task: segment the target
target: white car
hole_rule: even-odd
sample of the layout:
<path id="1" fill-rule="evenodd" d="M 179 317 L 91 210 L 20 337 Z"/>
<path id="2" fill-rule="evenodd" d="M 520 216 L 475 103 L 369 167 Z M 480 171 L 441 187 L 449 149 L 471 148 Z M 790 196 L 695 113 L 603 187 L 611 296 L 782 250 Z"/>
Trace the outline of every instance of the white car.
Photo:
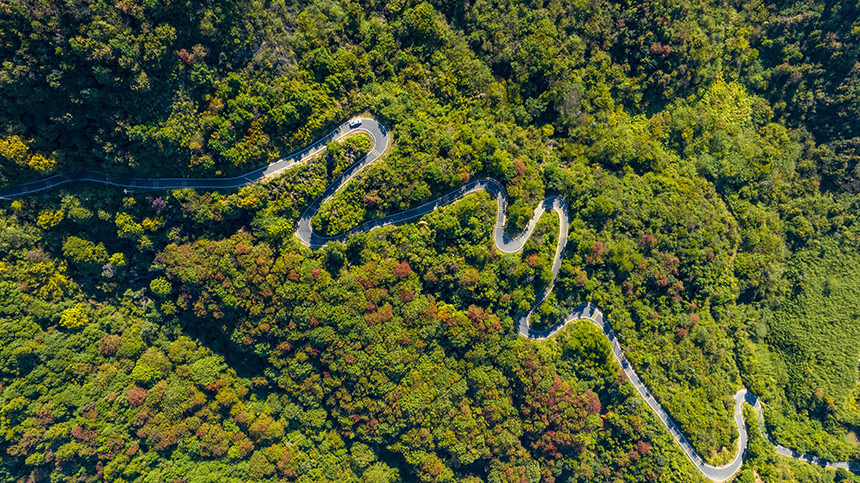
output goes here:
<path id="1" fill-rule="evenodd" d="M 349 127 L 351 128 L 355 128 L 361 125 L 361 120 L 359 119 L 353 119 L 349 121 Z"/>

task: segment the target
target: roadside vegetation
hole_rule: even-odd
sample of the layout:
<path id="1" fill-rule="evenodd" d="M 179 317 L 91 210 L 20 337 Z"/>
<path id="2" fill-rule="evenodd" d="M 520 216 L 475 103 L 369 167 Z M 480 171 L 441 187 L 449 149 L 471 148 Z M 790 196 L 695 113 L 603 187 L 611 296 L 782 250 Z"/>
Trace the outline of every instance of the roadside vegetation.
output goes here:
<path id="1" fill-rule="evenodd" d="M 323 234 L 338 234 L 364 221 L 418 205 L 482 176 L 497 178 L 511 196 L 507 229 L 518 233 L 544 196 L 563 195 L 570 205 L 569 241 L 556 287 L 533 320 L 546 327 L 586 300 L 607 312 L 631 362 L 701 455 L 718 465 L 736 451 L 731 397 L 742 383 L 763 397 L 770 433 L 783 445 L 832 459 L 860 459 L 849 434 L 859 426 L 857 192 L 860 21 L 857 6 L 846 2 L 571 2 L 369 2 L 70 2 L 33 5 L 15 0 L 0 4 L 0 183 L 7 186 L 59 172 L 98 169 L 112 176 L 229 176 L 248 171 L 302 147 L 353 115 L 369 112 L 393 130 L 394 149 L 326 204 L 312 223 Z M 697 473 L 613 363 L 604 338 L 587 323 L 573 325 L 549 343 L 535 343 L 517 337 L 512 324 L 548 282 L 559 222 L 546 214 L 522 254 L 501 254 L 492 247 L 495 200 L 480 192 L 401 227 L 388 227 L 312 252 L 293 237 L 297 218 L 335 177 L 369 150 L 369 140 L 360 136 L 333 143 L 325 154 L 268 182 L 232 191 L 127 192 L 83 183 L 0 205 L 0 479 L 7 481 L 558 481 L 701 481 Z M 858 477 L 782 460 L 753 437 L 750 460 L 738 481 L 849 481 Z"/>

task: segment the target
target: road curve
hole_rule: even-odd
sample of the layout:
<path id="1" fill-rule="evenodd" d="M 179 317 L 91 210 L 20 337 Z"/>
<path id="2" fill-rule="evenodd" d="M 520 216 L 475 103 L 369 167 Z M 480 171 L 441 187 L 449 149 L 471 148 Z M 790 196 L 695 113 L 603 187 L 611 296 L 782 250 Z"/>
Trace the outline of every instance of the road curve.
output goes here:
<path id="1" fill-rule="evenodd" d="M 734 418 L 739 434 L 737 454 L 729 464 L 718 467 L 705 463 L 673 420 L 639 377 L 625 355 L 607 317 L 594 305 L 586 302 L 574 308 L 563 321 L 546 330 L 533 330 L 529 323 L 530 316 L 551 292 L 558 275 L 567 241 L 569 219 L 567 202 L 559 196 L 548 197 L 539 204 L 524 230 L 515 236 L 506 235 L 505 228 L 508 198 L 503 186 L 492 178 L 477 179 L 434 200 L 408 210 L 366 222 L 341 235 L 323 237 L 313 232 L 311 221 L 324 202 L 330 199 L 361 171 L 381 157 L 390 146 L 391 136 L 382 124 L 371 118 L 353 118 L 306 148 L 266 166 L 232 178 L 109 178 L 95 171 L 58 175 L 34 182 L 0 189 L 0 199 L 10 199 L 33 194 L 73 182 L 91 182 L 135 190 L 162 190 L 188 188 L 209 189 L 231 189 L 255 183 L 283 172 L 323 151 L 327 143 L 338 140 L 349 134 L 361 132 L 371 136 L 373 146 L 367 155 L 347 169 L 325 189 L 324 193 L 312 202 L 298 220 L 295 235 L 301 243 L 313 249 L 321 248 L 328 243 L 345 241 L 351 235 L 384 226 L 408 222 L 459 200 L 473 192 L 485 191 L 497 200 L 497 210 L 493 233 L 494 244 L 500 252 L 515 253 L 522 249 L 543 214 L 552 210 L 559 218 L 558 241 L 552 265 L 552 281 L 536 298 L 528 312 L 517 317 L 516 328 L 519 335 L 535 341 L 543 341 L 555 335 L 569 324 L 582 320 L 591 321 L 602 331 L 609 341 L 614 358 L 638 393 L 666 428 L 691 462 L 704 476 L 714 481 L 727 481 L 741 468 L 748 441 L 747 429 L 742 414 L 742 403 L 748 402 L 756 411 L 759 429 L 780 455 L 830 468 L 841 468 L 860 473 L 860 464 L 851 462 L 830 462 L 806 453 L 799 453 L 779 445 L 767 434 L 763 421 L 762 402 L 752 393 L 742 388 L 735 394 Z"/>
<path id="2" fill-rule="evenodd" d="M 57 175 L 37 181 L 0 189 L 0 199 L 12 199 L 52 189 L 68 183 L 81 182 L 90 182 L 134 190 L 164 190 L 188 188 L 205 189 L 232 189 L 252 184 L 281 173 L 308 159 L 321 153 L 329 142 L 340 139 L 349 134 L 363 132 L 371 136 L 374 142 L 374 149 L 362 161 L 348 169 L 358 171 L 378 158 L 384 149 L 376 150 L 389 144 L 390 138 L 384 126 L 374 119 L 356 118 L 339 126 L 328 134 L 302 150 L 263 167 L 238 176 L 227 178 L 107 178 L 102 172 L 90 171 Z"/>

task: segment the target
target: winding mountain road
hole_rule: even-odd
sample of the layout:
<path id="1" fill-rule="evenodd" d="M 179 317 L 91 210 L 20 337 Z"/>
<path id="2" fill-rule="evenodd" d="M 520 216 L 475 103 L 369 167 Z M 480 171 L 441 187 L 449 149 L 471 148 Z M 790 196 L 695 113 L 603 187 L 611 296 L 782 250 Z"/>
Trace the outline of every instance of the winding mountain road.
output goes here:
<path id="1" fill-rule="evenodd" d="M 569 217 L 567 202 L 559 196 L 548 197 L 539 204 L 524 231 L 513 237 L 505 233 L 507 195 L 502 185 L 492 178 L 477 179 L 443 196 L 414 208 L 364 223 L 341 235 L 326 237 L 315 234 L 310 222 L 325 202 L 330 199 L 362 170 L 381 157 L 390 146 L 391 136 L 383 125 L 374 119 L 353 118 L 307 148 L 259 169 L 231 178 L 108 178 L 101 173 L 92 171 L 60 175 L 0 190 L 0 199 L 10 199 L 33 194 L 72 182 L 90 182 L 137 190 L 163 190 L 187 188 L 210 189 L 230 189 L 252 184 L 281 173 L 322 152 L 327 144 L 353 133 L 363 132 L 372 138 L 373 147 L 366 156 L 348 168 L 325 189 L 324 193 L 310 204 L 298 220 L 295 236 L 306 246 L 315 249 L 332 242 L 342 242 L 355 233 L 366 232 L 382 226 L 406 223 L 459 200 L 472 192 L 485 191 L 497 200 L 497 211 L 493 234 L 496 249 L 505 253 L 518 253 L 529 238 L 542 215 L 550 210 L 559 217 L 558 241 L 552 266 L 552 282 L 539 294 L 528 312 L 518 317 L 516 324 L 518 334 L 535 341 L 543 341 L 555 335 L 569 324 L 585 319 L 597 325 L 609 341 L 614 358 L 639 394 L 666 428 L 691 462 L 704 476 L 714 481 L 726 481 L 735 475 L 742 465 L 749 437 L 742 413 L 742 402 L 748 402 L 758 414 L 758 428 L 780 455 L 830 468 L 841 468 L 860 473 L 860 464 L 851 462 L 830 462 L 809 454 L 799 453 L 779 445 L 768 436 L 763 423 L 762 403 L 754 394 L 742 388 L 735 394 L 734 418 L 739 434 L 737 455 L 725 466 L 710 466 L 698 455 L 684 434 L 639 377 L 626 357 L 608 320 L 596 306 L 586 303 L 575 307 L 563 322 L 543 331 L 532 329 L 529 324 L 530 316 L 551 292 L 559 271 L 567 241 Z"/>

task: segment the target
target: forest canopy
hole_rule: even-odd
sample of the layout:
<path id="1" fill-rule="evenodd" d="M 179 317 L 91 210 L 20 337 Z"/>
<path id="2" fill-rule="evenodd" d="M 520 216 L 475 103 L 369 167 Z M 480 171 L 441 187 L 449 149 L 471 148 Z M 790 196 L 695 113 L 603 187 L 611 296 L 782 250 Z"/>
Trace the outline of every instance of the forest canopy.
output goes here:
<path id="1" fill-rule="evenodd" d="M 763 400 L 768 432 L 779 444 L 833 461 L 860 461 L 858 354 L 860 231 L 860 4 L 850 1 L 515 1 L 223 0 L 0 2 L 0 188 L 63 173 L 97 170 L 109 177 L 229 177 L 247 172 L 301 149 L 353 116 L 371 116 L 389 128 L 395 144 L 324 206 L 311 224 L 322 235 L 341 234 L 366 221 L 410 209 L 481 177 L 496 178 L 509 194 L 507 230 L 519 233 L 545 196 L 562 196 L 569 206 L 568 242 L 555 288 L 531 319 L 536 328 L 550 327 L 582 302 L 594 302 L 608 315 L 631 363 L 698 452 L 710 465 L 726 464 L 738 450 L 732 396 L 743 385 Z M 139 191 L 80 182 L 0 204 L 0 480 L 9 481 L 591 482 L 704 481 L 614 362 L 606 337 L 590 323 L 572 324 L 550 341 L 537 343 L 516 335 L 515 322 L 550 282 L 560 220 L 547 214 L 520 253 L 501 253 L 492 242 L 496 200 L 479 192 L 402 226 L 389 226 L 311 251 L 292 236 L 300 216 L 337 176 L 372 149 L 369 138 L 356 136 L 329 143 L 324 153 L 264 182 L 229 190 Z M 753 427 L 746 461 L 735 481 L 792 482 L 860 481 L 856 475 L 781 458 Z"/>

